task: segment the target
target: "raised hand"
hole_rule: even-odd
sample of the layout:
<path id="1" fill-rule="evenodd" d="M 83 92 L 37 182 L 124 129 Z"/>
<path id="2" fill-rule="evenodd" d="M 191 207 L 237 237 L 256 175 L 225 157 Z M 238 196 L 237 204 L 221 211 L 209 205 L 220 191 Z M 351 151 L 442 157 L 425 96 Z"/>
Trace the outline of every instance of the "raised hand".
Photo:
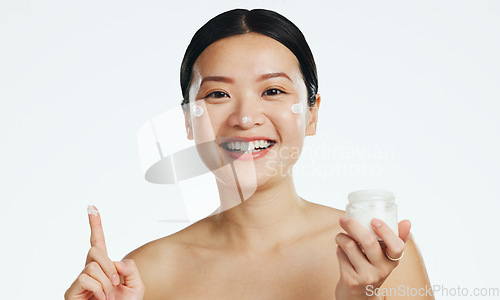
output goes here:
<path id="1" fill-rule="evenodd" d="M 143 299 L 145 289 L 137 267 L 132 259 L 128 259 L 113 262 L 108 256 L 99 211 L 93 206 L 89 206 L 88 211 L 89 221 L 91 229 L 91 234 L 90 239 L 91 247 L 88 253 L 84 269 L 66 292 L 65 297 L 66 300 L 88 300 L 92 299 L 107 300 L 138 300 Z M 120 275 L 123 276 L 123 283 L 120 283 Z"/>
<path id="2" fill-rule="evenodd" d="M 401 257 L 410 232 L 411 223 L 407 220 L 399 222 L 399 237 L 382 221 L 378 219 L 372 219 L 371 223 L 373 230 L 383 241 L 385 245 L 382 248 L 375 235 L 353 219 L 345 217 L 340 218 L 340 225 L 347 233 L 340 233 L 336 236 L 337 250 L 337 255 L 339 262 L 341 276 L 336 289 L 336 295 L 337 299 L 370 299 L 366 293 L 367 286 L 371 285 L 374 289 L 380 287 L 393 270 L 398 264 Z"/>

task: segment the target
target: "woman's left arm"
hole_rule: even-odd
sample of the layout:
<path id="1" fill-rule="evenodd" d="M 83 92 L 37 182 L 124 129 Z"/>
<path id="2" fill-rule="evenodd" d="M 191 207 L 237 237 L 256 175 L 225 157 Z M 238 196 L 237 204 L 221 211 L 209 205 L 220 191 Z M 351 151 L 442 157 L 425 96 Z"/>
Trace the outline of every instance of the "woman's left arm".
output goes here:
<path id="1" fill-rule="evenodd" d="M 434 299 L 425 269 L 422 258 L 410 234 L 411 223 L 406 220 L 399 222 L 399 237 L 385 223 L 377 219 L 372 220 L 372 229 L 384 242 L 386 247 L 382 248 L 373 234 L 353 219 L 342 217 L 339 224 L 347 233 L 339 233 L 335 239 L 338 245 L 337 252 L 341 274 L 336 291 L 336 298 L 344 300 L 364 300 L 379 299 L 390 300 L 403 298 L 408 299 Z M 393 260 L 399 256 L 400 260 Z"/>

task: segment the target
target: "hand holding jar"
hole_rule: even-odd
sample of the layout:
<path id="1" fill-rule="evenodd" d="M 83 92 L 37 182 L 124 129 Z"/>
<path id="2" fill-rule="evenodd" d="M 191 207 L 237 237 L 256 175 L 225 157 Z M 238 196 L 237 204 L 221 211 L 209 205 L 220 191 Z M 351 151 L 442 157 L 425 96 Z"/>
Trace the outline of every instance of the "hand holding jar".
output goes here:
<path id="1" fill-rule="evenodd" d="M 394 196 L 390 191 L 376 190 L 362 190 L 348 194 L 349 202 L 346 209 L 347 217 L 340 218 L 340 225 L 347 232 L 336 235 L 337 251 L 341 275 L 336 290 L 336 299 L 371 299 L 367 295 L 367 285 L 376 288 L 381 286 L 395 267 L 399 264 L 399 260 L 403 257 L 405 244 L 409 236 L 411 224 L 408 219 L 397 223 L 397 208 L 394 202 Z"/>

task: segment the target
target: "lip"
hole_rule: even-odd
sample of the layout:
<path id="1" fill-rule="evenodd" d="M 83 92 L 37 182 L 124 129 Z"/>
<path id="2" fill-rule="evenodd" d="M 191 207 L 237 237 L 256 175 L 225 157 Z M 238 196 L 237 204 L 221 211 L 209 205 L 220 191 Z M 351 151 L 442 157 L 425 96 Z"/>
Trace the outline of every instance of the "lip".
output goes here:
<path id="1" fill-rule="evenodd" d="M 248 142 L 258 140 L 268 140 L 275 141 L 275 142 L 277 141 L 269 137 L 263 136 L 255 136 L 247 137 L 239 136 L 235 136 L 233 137 L 225 137 L 220 138 L 220 142 L 219 145 L 228 142 L 237 142 L 235 141 L 244 142 Z"/>
<path id="2" fill-rule="evenodd" d="M 222 142 L 219 144 L 220 148 L 232 158 L 244 161 L 253 160 L 258 159 L 263 157 L 277 144 L 276 140 L 270 138 L 265 136 L 254 136 L 250 137 L 234 136 L 236 137 L 221 138 Z M 244 154 L 232 152 L 228 150 L 221 146 L 221 144 L 229 142 L 237 142 L 235 141 L 243 142 L 247 142 L 254 141 L 257 140 L 269 140 L 276 142 L 268 148 L 267 149 L 252 153 L 242 153 Z"/>

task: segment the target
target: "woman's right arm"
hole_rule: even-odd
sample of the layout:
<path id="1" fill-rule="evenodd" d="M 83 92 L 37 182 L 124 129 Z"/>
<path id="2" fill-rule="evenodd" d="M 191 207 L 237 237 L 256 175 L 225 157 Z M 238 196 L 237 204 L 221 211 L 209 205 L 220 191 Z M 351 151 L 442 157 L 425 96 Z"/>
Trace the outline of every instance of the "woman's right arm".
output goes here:
<path id="1" fill-rule="evenodd" d="M 88 211 L 90 227 L 91 227 L 91 247 L 88 253 L 84 269 L 66 292 L 65 297 L 66 300 L 88 300 L 92 299 L 107 300 L 143 300 L 145 288 L 142 281 L 137 267 L 133 259 L 124 259 L 121 261 L 113 261 L 108 257 L 100 215 L 94 206 L 89 206 Z M 123 276 L 123 283 L 120 283 L 120 276 Z"/>

